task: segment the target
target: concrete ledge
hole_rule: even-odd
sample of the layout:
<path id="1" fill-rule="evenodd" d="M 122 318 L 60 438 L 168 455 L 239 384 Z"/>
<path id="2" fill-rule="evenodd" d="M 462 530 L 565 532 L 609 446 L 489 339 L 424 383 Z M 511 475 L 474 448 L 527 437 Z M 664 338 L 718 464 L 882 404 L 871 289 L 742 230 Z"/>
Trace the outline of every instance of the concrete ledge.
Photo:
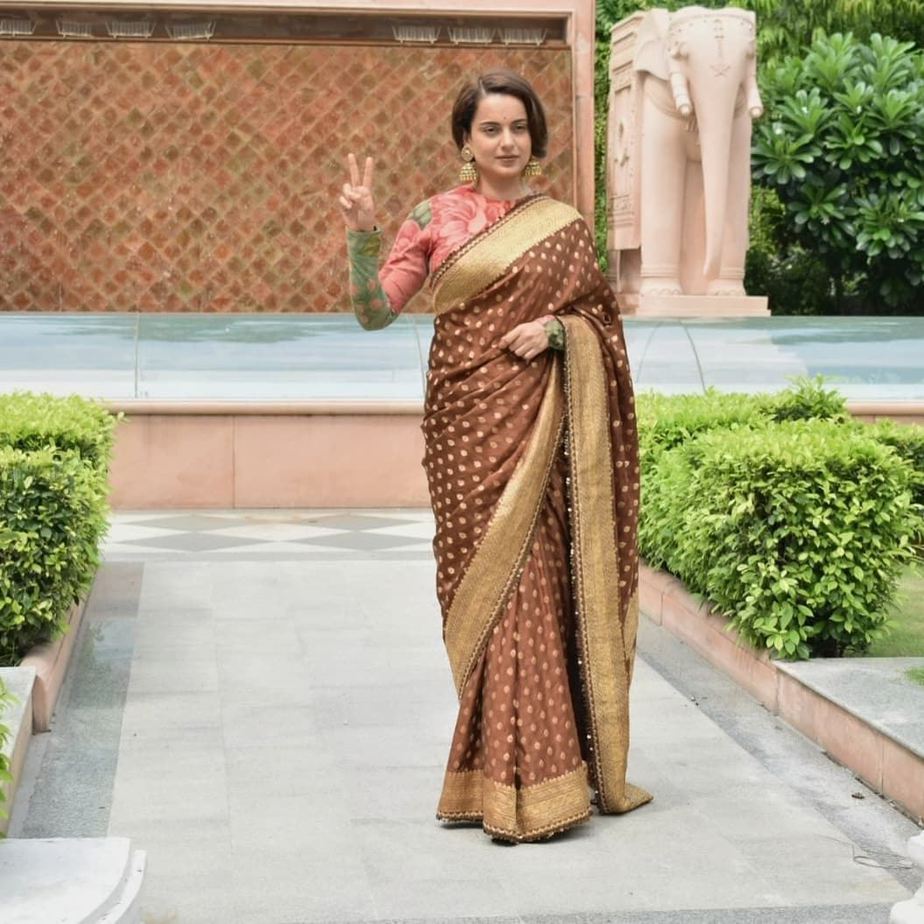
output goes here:
<path id="1" fill-rule="evenodd" d="M 108 401 L 109 409 L 128 415 L 119 423 L 110 475 L 110 502 L 115 509 L 232 509 L 266 507 L 416 507 L 430 504 L 422 461 L 424 450 L 421 401 L 327 400 L 252 401 L 180 400 Z M 852 403 L 847 405 L 859 420 L 874 421 L 887 418 L 906 423 L 924 423 L 924 402 Z"/>
<path id="2" fill-rule="evenodd" d="M 815 689 L 787 669 L 787 662 L 779 662 L 740 639 L 735 631 L 709 605 L 698 600 L 674 577 L 641 564 L 639 579 L 640 609 L 646 616 L 686 643 L 708 661 L 724 672 L 767 708 L 819 745 L 835 760 L 851 770 L 875 791 L 892 800 L 920 824 L 924 818 L 924 755 L 834 699 Z"/>
<path id="3" fill-rule="evenodd" d="M 141 924 L 140 894 L 145 870 L 145 853 L 132 850 L 128 838 L 111 837 L 79 839 L 12 839 L 0 843 L 0 881 L 4 881 L 3 916 L 4 924 L 37 924 L 51 921 L 67 924 Z"/>
<path id="4" fill-rule="evenodd" d="M 7 831 L 18 784 L 31 740 L 32 732 L 32 697 L 36 670 L 32 667 L 0 668 L 0 679 L 16 699 L 8 710 L 0 712 L 0 722 L 10 728 L 10 736 L 2 751 L 8 759 L 12 780 L 7 783 L 0 783 L 0 787 L 6 798 L 2 804 L 6 814 L 6 818 L 0 818 L 0 834 Z"/>
<path id="5" fill-rule="evenodd" d="M 920 401 L 866 402 L 861 401 L 846 401 L 847 410 L 855 417 L 866 422 L 878 422 L 884 420 L 892 420 L 897 423 L 924 425 L 924 402 Z"/>
<path id="6" fill-rule="evenodd" d="M 624 316 L 629 317 L 701 318 L 724 317 L 769 317 L 768 298 L 764 296 L 711 296 L 703 294 L 657 295 L 635 293 L 617 292 L 618 304 Z"/>
<path id="7" fill-rule="evenodd" d="M 333 414 L 330 404 L 271 405 L 264 414 L 261 407 L 248 407 L 244 413 L 234 404 L 224 409 L 202 403 L 186 408 L 180 406 L 135 408 L 118 426 L 110 477 L 112 505 L 115 509 L 313 507 L 427 507 L 429 500 L 422 460 L 424 451 L 420 409 L 384 403 L 372 411 L 368 405 L 340 406 Z"/>
<path id="8" fill-rule="evenodd" d="M 86 598 L 71 607 L 68 617 L 69 627 L 63 635 L 53 641 L 37 645 L 22 659 L 21 666 L 33 668 L 35 672 L 35 684 L 32 694 L 32 726 L 34 733 L 49 731 L 52 715 L 68 668 L 83 615 Z"/>

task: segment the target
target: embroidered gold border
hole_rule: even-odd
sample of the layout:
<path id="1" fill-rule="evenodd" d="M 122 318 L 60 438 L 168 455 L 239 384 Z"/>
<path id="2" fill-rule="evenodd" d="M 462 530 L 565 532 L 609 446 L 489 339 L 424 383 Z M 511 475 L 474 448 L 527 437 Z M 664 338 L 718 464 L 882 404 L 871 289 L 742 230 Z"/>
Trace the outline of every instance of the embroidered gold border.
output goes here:
<path id="1" fill-rule="evenodd" d="M 531 438 L 500 498 L 480 544 L 458 586 L 446 619 L 444 638 L 457 691 L 460 697 L 490 632 L 522 567 L 541 507 L 549 474 L 562 433 L 563 403 L 560 381 L 560 364 L 556 357 L 550 368 L 550 372 Z"/>
<path id="2" fill-rule="evenodd" d="M 502 838 L 519 841 L 531 840 L 549 835 L 586 819 L 590 814 L 589 793 L 586 764 L 581 765 L 573 771 L 531 786 L 524 786 L 518 789 L 487 778 L 483 771 L 447 772 L 436 816 L 445 821 L 482 820 L 486 830 Z"/>
<path id="3" fill-rule="evenodd" d="M 434 311 L 438 316 L 459 302 L 472 297 L 503 275 L 507 268 L 535 245 L 580 217 L 580 213 L 569 205 L 544 197 L 530 202 L 493 226 L 482 236 L 474 240 L 471 246 L 459 255 L 438 279 L 434 294 Z"/>
<path id="4" fill-rule="evenodd" d="M 637 621 L 637 595 L 630 599 L 624 625 L 619 620 L 619 557 L 615 539 L 613 471 L 606 376 L 598 338 L 587 321 L 576 315 L 561 316 L 566 332 L 565 388 L 570 446 L 574 589 L 583 661 L 583 683 L 593 748 L 592 759 L 599 806 L 602 812 L 625 812 L 651 799 L 650 793 L 625 783 L 629 738 L 629 687 Z"/>

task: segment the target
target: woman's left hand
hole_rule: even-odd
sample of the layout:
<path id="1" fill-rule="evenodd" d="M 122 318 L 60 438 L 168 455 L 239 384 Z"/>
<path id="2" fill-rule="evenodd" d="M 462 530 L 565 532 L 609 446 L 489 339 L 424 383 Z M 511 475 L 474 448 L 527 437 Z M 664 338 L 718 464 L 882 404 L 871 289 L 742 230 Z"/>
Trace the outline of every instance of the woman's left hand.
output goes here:
<path id="1" fill-rule="evenodd" d="M 519 324 L 504 335 L 499 342 L 501 348 L 509 349 L 515 354 L 523 359 L 530 360 L 545 351 L 549 347 L 548 336 L 542 319 Z"/>

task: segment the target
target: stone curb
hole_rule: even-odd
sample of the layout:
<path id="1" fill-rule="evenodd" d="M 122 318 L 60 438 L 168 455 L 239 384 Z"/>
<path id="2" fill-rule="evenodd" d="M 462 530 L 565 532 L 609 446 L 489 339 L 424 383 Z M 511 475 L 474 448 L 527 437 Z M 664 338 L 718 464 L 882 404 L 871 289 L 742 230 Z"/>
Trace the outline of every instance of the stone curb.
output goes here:
<path id="1" fill-rule="evenodd" d="M 9 712 L 4 713 L 3 720 L 10 728 L 11 734 L 7 749 L 10 759 L 11 782 L 5 785 L 7 800 L 3 805 L 8 817 L 0 819 L 0 834 L 7 830 L 20 777 L 33 734 L 50 730 L 51 718 L 66 675 L 82 620 L 88 594 L 71 608 L 67 616 L 68 628 L 58 639 L 34 646 L 21 661 L 18 666 L 0 669 L 0 674 L 11 686 L 11 690 L 19 700 Z"/>
<path id="2" fill-rule="evenodd" d="M 32 736 L 32 699 L 36 670 L 32 667 L 9 667 L 0 669 L 0 678 L 16 699 L 10 708 L 3 711 L 0 721 L 9 728 L 10 735 L 3 750 L 9 760 L 9 769 L 12 779 L 6 783 L 0 783 L 6 798 L 1 804 L 7 817 L 0 817 L 0 834 L 5 834 L 8 829 L 18 785 Z"/>
<path id="3" fill-rule="evenodd" d="M 639 600 L 641 613 L 683 641 L 713 665 L 724 672 L 764 706 L 820 746 L 830 757 L 850 770 L 876 792 L 891 800 L 920 824 L 924 818 L 924 756 L 913 751 L 834 701 L 809 687 L 762 651 L 746 643 L 708 603 L 697 601 L 677 578 L 641 563 L 639 577 Z"/>
<path id="4" fill-rule="evenodd" d="M 89 592 L 78 603 L 72 606 L 68 614 L 68 629 L 57 639 L 33 647 L 19 664 L 23 667 L 33 667 L 36 673 L 36 677 L 32 695 L 33 713 L 33 733 L 49 731 L 51 719 L 74 649 Z"/>

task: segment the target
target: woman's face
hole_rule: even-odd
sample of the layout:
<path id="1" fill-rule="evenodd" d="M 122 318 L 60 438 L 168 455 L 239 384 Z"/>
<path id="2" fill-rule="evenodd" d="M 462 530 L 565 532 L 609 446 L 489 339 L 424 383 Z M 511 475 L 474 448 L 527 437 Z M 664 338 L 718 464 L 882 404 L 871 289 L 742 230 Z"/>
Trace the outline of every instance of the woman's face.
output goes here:
<path id="1" fill-rule="evenodd" d="M 526 110 L 521 100 L 514 96 L 491 93 L 479 101 L 472 123 L 471 132 L 466 140 L 473 152 L 478 171 L 486 179 L 505 182 L 519 176 L 531 157 L 531 141 Z"/>

